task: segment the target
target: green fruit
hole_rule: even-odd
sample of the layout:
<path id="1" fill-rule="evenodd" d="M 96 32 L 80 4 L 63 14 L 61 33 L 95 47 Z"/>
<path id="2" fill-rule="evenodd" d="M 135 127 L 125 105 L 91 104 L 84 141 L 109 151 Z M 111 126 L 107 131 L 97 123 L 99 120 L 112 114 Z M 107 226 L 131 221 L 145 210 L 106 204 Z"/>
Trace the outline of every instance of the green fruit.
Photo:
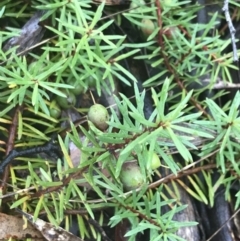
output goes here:
<path id="1" fill-rule="evenodd" d="M 50 116 L 56 119 L 57 119 L 59 118 L 61 114 L 61 110 L 59 106 L 56 102 L 55 100 L 51 102 L 50 105 L 49 112 L 50 110 Z"/>
<path id="2" fill-rule="evenodd" d="M 103 105 L 99 104 L 93 104 L 89 109 L 88 113 L 88 117 L 89 121 L 91 121 L 98 129 L 102 130 L 102 131 L 107 129 L 108 128 L 108 124 L 105 122 L 109 120 L 109 115 L 107 110 Z"/>
<path id="3" fill-rule="evenodd" d="M 86 84 L 90 87 L 95 87 L 96 85 L 96 79 L 92 76 L 90 76 L 86 78 Z"/>
<path id="4" fill-rule="evenodd" d="M 84 87 L 77 81 L 73 81 L 75 80 L 69 82 L 69 84 L 75 88 L 73 89 L 68 90 L 74 94 L 74 95 L 78 95 L 84 92 Z"/>
<path id="5" fill-rule="evenodd" d="M 59 105 L 61 107 L 65 109 L 75 106 L 76 102 L 76 98 L 74 94 L 72 92 L 66 91 L 62 91 L 66 96 L 67 97 L 58 96 L 56 97 L 56 101 Z"/>
<path id="6" fill-rule="evenodd" d="M 136 161 L 132 162 L 127 162 L 122 165 L 122 169 L 120 173 L 120 179 L 123 185 L 124 189 L 124 190 L 128 191 L 136 189 L 142 186 L 144 182 L 144 179 L 139 167 Z"/>
<path id="7" fill-rule="evenodd" d="M 142 22 L 141 30 L 145 37 L 147 37 L 151 35 L 155 29 L 155 25 L 154 25 L 153 21 L 147 18 L 143 18 L 145 19 L 142 19 L 141 24 Z"/>
<path id="8" fill-rule="evenodd" d="M 160 160 L 158 156 L 154 151 L 150 165 L 151 170 L 154 170 L 160 167 L 161 165 L 161 164 Z"/>

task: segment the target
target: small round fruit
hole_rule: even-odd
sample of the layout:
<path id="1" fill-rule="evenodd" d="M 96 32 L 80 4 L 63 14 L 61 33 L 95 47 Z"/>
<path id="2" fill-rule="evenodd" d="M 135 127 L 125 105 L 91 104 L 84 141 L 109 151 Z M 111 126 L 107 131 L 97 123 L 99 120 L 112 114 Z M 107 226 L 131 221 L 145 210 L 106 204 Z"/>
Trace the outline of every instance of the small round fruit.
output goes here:
<path id="1" fill-rule="evenodd" d="M 75 81 L 71 81 L 68 83 L 74 87 L 75 88 L 68 90 L 71 92 L 75 95 L 78 95 L 84 92 L 84 88 L 79 82 Z"/>
<path id="2" fill-rule="evenodd" d="M 90 76 L 86 78 L 86 84 L 90 87 L 95 87 L 96 85 L 96 79 L 92 76 Z"/>
<path id="3" fill-rule="evenodd" d="M 64 108 L 65 109 L 75 106 L 76 102 L 76 98 L 74 94 L 72 92 L 66 91 L 62 91 L 62 94 L 63 92 L 66 96 L 67 97 L 58 96 L 57 95 L 56 100 L 60 107 Z"/>
<path id="4" fill-rule="evenodd" d="M 147 37 L 151 35 L 155 29 L 155 25 L 154 25 L 153 21 L 147 18 L 143 18 L 145 19 L 142 19 L 141 24 L 142 22 L 141 30 L 143 33 L 145 37 Z"/>
<path id="5" fill-rule="evenodd" d="M 144 182 L 144 179 L 139 167 L 136 161 L 134 162 L 127 162 L 122 165 L 122 169 L 120 173 L 120 179 L 123 185 L 124 189 L 124 190 L 128 191 L 136 189 L 142 186 Z"/>
<path id="6" fill-rule="evenodd" d="M 158 156 L 154 151 L 150 165 L 151 170 L 154 170 L 160 167 L 161 165 L 161 164 L 160 160 Z"/>
<path id="7" fill-rule="evenodd" d="M 61 110 L 59 106 L 56 102 L 55 100 L 51 102 L 50 105 L 49 112 L 50 110 L 50 116 L 56 119 L 57 119 L 59 118 L 61 114 Z"/>
<path id="8" fill-rule="evenodd" d="M 106 122 L 108 121 L 109 117 L 108 111 L 107 110 L 103 105 L 99 104 L 93 104 L 89 109 L 88 113 L 88 117 L 89 121 L 90 121 L 99 129 L 103 131 L 107 129 L 108 128 L 108 124 Z"/>

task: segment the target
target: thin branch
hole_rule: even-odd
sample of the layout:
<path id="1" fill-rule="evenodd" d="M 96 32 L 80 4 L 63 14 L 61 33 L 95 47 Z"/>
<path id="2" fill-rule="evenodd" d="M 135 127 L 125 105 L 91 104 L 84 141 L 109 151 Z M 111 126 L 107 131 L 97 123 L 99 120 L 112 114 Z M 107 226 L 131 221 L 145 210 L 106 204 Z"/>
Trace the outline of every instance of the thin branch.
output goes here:
<path id="1" fill-rule="evenodd" d="M 53 152 L 57 152 L 59 151 L 59 147 L 58 144 L 56 144 L 54 139 L 51 139 L 50 141 L 45 144 L 41 146 L 34 147 L 23 150 L 19 150 L 19 151 L 15 149 L 12 150 L 1 163 L 0 166 L 0 173 L 3 173 L 7 165 L 9 165 L 14 159 L 14 158 L 27 155 L 37 154 L 42 152 L 49 153 Z"/>
<path id="2" fill-rule="evenodd" d="M 230 83 L 223 80 L 217 79 L 217 82 L 213 84 L 214 85 L 210 88 L 213 89 L 236 89 L 240 88 L 240 84 L 238 83 Z M 211 79 L 204 79 L 203 82 L 205 82 L 210 83 L 211 81 Z"/>
<path id="3" fill-rule="evenodd" d="M 232 45 L 233 51 L 233 60 L 234 62 L 238 62 L 238 57 L 236 43 L 235 35 L 236 31 L 233 25 L 229 12 L 229 1 L 227 0 L 225 0 L 224 3 L 222 10 L 224 11 L 226 20 L 228 24 L 228 26 L 230 33 Z"/>
<path id="4" fill-rule="evenodd" d="M 231 220 L 240 212 L 240 209 L 239 209 L 237 210 L 236 210 L 232 216 L 223 223 L 221 227 L 219 227 L 219 229 L 210 236 L 211 237 L 206 240 L 207 241 L 208 241 L 212 240 L 215 235 L 220 232 L 223 227 Z"/>
<path id="5" fill-rule="evenodd" d="M 18 124 L 18 117 L 20 112 L 22 112 L 23 107 L 21 106 L 17 106 L 15 110 L 14 116 L 13 117 L 11 126 L 9 132 L 8 140 L 6 144 L 6 155 L 9 155 L 13 149 L 14 147 L 15 138 L 17 130 Z M 2 193 L 5 193 L 6 185 L 7 181 L 9 177 L 9 165 L 8 167 L 6 166 L 10 163 L 5 163 L 4 166 L 5 171 L 2 178 L 2 183 L 0 184 L 0 188 L 2 191 Z M 2 173 L 1 170 L 1 166 L 0 169 L 0 173 Z M 2 166 L 2 163 L 1 164 Z"/>

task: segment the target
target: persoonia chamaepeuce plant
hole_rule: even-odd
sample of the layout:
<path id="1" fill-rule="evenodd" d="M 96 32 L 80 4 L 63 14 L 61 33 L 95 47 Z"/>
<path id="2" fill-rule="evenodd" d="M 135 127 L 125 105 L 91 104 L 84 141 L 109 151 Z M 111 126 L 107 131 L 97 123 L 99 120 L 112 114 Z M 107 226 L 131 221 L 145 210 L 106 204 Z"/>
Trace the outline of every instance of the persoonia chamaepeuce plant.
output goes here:
<path id="1" fill-rule="evenodd" d="M 219 24 L 224 21 L 220 1 L 204 6 L 195 1 L 159 0 L 105 1 L 85 0 L 52 1 L 39 0 L 30 2 L 18 0 L 14 2 L 4 1 L 0 2 L 0 91 L 0 149 L 3 157 L 1 190 L 1 213 L 16 208 L 33 215 L 35 219 L 41 215 L 55 226 L 61 226 L 68 230 L 76 223 L 80 238 L 87 240 L 149 240 L 153 241 L 168 240 L 201 240 L 198 228 L 199 219 L 195 218 L 192 203 L 214 207 L 217 191 L 221 189 L 225 199 L 233 204 L 233 210 L 239 210 L 240 194 L 231 190 L 238 182 L 240 172 L 238 163 L 240 125 L 239 112 L 240 92 L 228 93 L 223 88 L 236 83 L 233 73 L 237 68 L 232 63 L 231 42 L 226 29 Z M 104 116 L 108 117 L 103 129 L 94 123 L 86 118 L 89 107 L 103 97 L 108 100 Z M 238 1 L 231 1 L 229 12 L 235 12 L 234 18 L 239 19 Z M 58 145 L 58 153 L 51 152 L 51 144 Z M 3 158 L 8 155 L 15 158 L 10 164 Z M 188 217 L 179 218 L 187 212 L 191 213 Z M 107 236 L 106 230 L 115 230 L 109 231 L 112 239 Z M 219 85 L 223 86 L 222 90 L 215 90 Z M 120 7 L 120 2 L 127 3 Z M 183 193 L 188 199 L 182 197 Z"/>

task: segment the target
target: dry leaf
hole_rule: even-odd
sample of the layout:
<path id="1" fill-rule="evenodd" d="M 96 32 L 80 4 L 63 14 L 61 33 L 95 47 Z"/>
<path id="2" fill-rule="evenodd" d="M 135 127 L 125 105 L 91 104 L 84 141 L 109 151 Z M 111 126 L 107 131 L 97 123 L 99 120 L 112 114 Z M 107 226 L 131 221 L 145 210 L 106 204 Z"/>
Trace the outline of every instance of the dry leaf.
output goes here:
<path id="1" fill-rule="evenodd" d="M 83 240 L 69 232 L 60 227 L 55 227 L 54 225 L 37 218 L 34 222 L 33 216 L 20 210 L 17 210 L 21 213 L 35 226 L 35 228 L 39 230 L 45 238 L 49 241 L 85 241 Z"/>
<path id="2" fill-rule="evenodd" d="M 30 224 L 29 224 L 27 228 L 23 230 L 24 220 L 21 218 L 16 217 L 2 213 L 0 213 L 0 224 L 1 222 L 0 229 L 0 240 L 7 240 L 12 237 L 12 238 L 19 239 L 32 238 L 33 241 L 41 241 L 45 240 L 43 236 L 35 227 Z"/>

